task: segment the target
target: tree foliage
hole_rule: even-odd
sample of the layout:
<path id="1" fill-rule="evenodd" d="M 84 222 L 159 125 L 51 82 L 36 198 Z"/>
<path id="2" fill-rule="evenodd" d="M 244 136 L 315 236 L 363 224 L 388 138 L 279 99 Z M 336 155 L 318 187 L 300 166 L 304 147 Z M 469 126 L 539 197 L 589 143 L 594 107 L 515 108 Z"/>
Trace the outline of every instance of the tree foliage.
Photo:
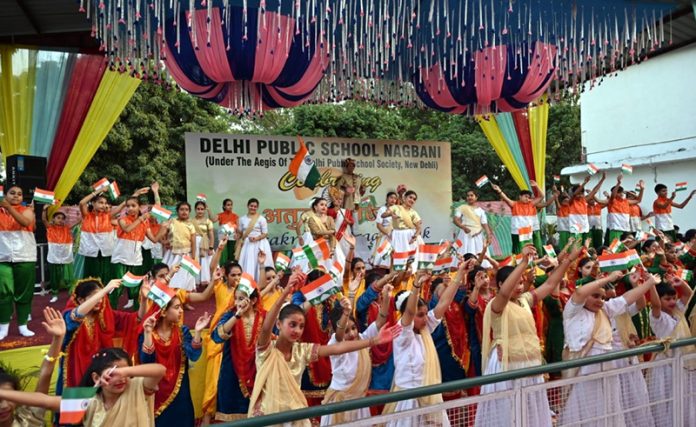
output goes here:
<path id="1" fill-rule="evenodd" d="M 338 104 L 304 105 L 292 109 L 268 111 L 262 118 L 242 119 L 230 116 L 217 106 L 177 91 L 167 91 L 157 86 L 143 83 L 102 145 L 71 194 L 69 201 L 74 203 L 90 190 L 90 185 L 104 175 L 117 180 L 124 194 L 149 183 L 155 179 L 162 183 L 163 202 L 169 204 L 185 199 L 185 165 L 184 132 L 219 132 L 282 135 L 295 135 L 373 139 L 445 141 L 451 143 L 452 163 L 452 187 L 454 200 L 463 198 L 467 190 L 475 187 L 474 181 L 485 174 L 510 194 L 516 194 L 517 187 L 477 124 L 471 118 L 443 113 L 427 109 L 380 107 L 368 103 L 351 101 Z M 550 110 L 547 143 L 547 182 L 564 167 L 580 161 L 580 109 L 572 99 L 551 106 Z M 496 199 L 489 185 L 480 190 L 482 199 Z"/>

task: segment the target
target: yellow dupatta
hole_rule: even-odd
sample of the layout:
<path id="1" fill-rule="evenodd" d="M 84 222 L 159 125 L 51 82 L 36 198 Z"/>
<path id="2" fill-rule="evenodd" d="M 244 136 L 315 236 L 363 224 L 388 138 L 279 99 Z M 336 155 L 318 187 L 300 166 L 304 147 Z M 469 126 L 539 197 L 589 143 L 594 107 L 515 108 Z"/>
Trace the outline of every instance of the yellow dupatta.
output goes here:
<path id="1" fill-rule="evenodd" d="M 499 345 L 502 351 L 501 362 L 505 371 L 509 369 L 509 362 L 524 362 L 526 366 L 532 366 L 536 364 L 540 364 L 542 360 L 539 339 L 536 333 L 536 327 L 533 314 L 527 298 L 532 298 L 530 294 L 526 292 L 516 301 L 509 300 L 497 319 L 493 319 L 492 304 L 488 304 L 484 313 L 483 326 L 483 337 L 482 354 L 484 366 L 486 366 L 492 348 Z M 499 330 L 498 335 L 493 341 L 490 337 L 495 325 Z M 494 321 L 499 323 L 494 325 Z"/>
<path id="2" fill-rule="evenodd" d="M 625 312 L 615 317 L 616 326 L 623 346 L 627 349 L 631 348 L 635 346 L 635 344 L 630 336 L 638 336 L 637 330 L 628 312 Z"/>
<path id="3" fill-rule="evenodd" d="M 462 214 L 462 224 L 470 230 L 469 235 L 472 236 L 478 235 L 482 230 L 482 226 L 480 218 L 475 212 L 475 206 L 471 206 L 467 204 L 463 204 L 456 209 Z"/>
<path id="4" fill-rule="evenodd" d="M 608 317 L 604 311 L 600 309 L 595 314 L 595 322 L 589 339 L 580 351 L 570 351 L 568 347 L 564 347 L 562 355 L 562 360 L 572 360 L 585 357 L 594 344 L 594 343 L 605 344 L 610 343 L 612 339 L 612 329 L 610 321 Z M 562 378 L 571 378 L 577 376 L 580 368 L 576 367 L 574 368 L 567 369 L 562 372 Z M 632 323 L 629 316 L 628 320 Z M 617 328 L 618 326 L 618 317 L 617 319 Z"/>
<path id="5" fill-rule="evenodd" d="M 126 389 L 119 397 L 114 406 L 107 410 L 104 408 L 104 404 L 100 396 L 96 396 L 90 400 L 83 422 L 84 426 L 101 427 L 113 426 L 134 427 L 150 427 L 154 425 L 154 394 L 146 395 L 143 382 L 144 377 L 137 377 L 131 379 Z"/>
<path id="6" fill-rule="evenodd" d="M 330 388 L 326 390 L 325 396 L 322 405 L 337 402 L 364 397 L 369 387 L 371 376 L 371 362 L 369 348 L 358 350 L 358 361 L 355 378 L 348 388 L 342 391 L 335 390 Z M 333 423 L 340 424 L 353 420 L 347 418 L 345 412 L 333 414 Z"/>
<path id="7" fill-rule="evenodd" d="M 264 362 L 258 369 L 249 405 L 248 418 L 256 416 L 259 412 L 264 415 L 297 409 L 306 408 L 308 403 L 297 382 L 293 376 L 283 354 L 275 348 L 274 343 L 269 343 L 273 347 L 268 350 L 268 354 Z M 311 427 L 310 420 L 299 420 L 291 424 L 296 426 Z"/>
<path id="8" fill-rule="evenodd" d="M 395 208 L 400 220 L 407 229 L 415 229 L 416 227 L 413 221 L 411 213 L 412 209 L 408 210 L 402 206 L 397 205 L 392 207 Z"/>
<path id="9" fill-rule="evenodd" d="M 440 365 L 439 360 L 435 346 L 429 330 L 425 327 L 419 332 L 422 339 L 424 354 L 423 387 L 424 386 L 442 383 Z M 440 393 L 417 398 L 418 404 L 421 408 L 438 404 L 444 402 Z M 440 410 L 428 415 L 429 424 L 434 425 L 441 425 L 442 423 Z M 395 413 L 397 402 L 393 402 L 385 405 L 383 414 Z M 401 390 L 401 388 L 393 384 L 391 390 L 392 392 Z M 397 371 L 394 375 L 398 375 Z"/>
<path id="10" fill-rule="evenodd" d="M 250 217 L 250 222 L 248 226 L 244 231 L 241 237 L 237 243 L 235 249 L 235 259 L 239 259 L 241 251 L 246 239 L 250 234 L 253 230 L 260 217 L 258 213 Z"/>

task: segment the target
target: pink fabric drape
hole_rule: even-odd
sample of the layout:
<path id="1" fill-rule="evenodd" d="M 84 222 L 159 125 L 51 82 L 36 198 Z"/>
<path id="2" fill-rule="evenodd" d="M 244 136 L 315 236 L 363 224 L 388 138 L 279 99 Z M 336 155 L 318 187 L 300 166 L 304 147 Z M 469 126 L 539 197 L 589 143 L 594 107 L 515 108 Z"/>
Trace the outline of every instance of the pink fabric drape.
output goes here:
<path id="1" fill-rule="evenodd" d="M 208 47 L 207 40 L 208 34 L 207 19 L 208 15 L 207 10 L 196 10 L 195 14 L 196 24 L 196 37 L 199 48 L 194 51 L 196 57 L 200 66 L 206 75 L 214 81 L 219 83 L 230 82 L 235 80 L 228 62 L 225 42 L 222 30 L 223 28 L 219 8 L 213 8 L 211 15 L 210 32 L 210 44 Z M 189 34 L 193 44 L 193 33 Z"/>
<path id="2" fill-rule="evenodd" d="M 75 143 L 98 88 L 107 65 L 104 57 L 96 55 L 80 55 L 77 60 L 69 84 L 50 156 L 47 167 L 47 188 L 51 190 L 55 188 Z"/>
<path id="3" fill-rule="evenodd" d="M 282 72 L 287 60 L 292 40 L 291 36 L 296 21 L 287 15 L 279 15 L 274 12 L 265 12 L 265 21 L 259 22 L 257 45 L 255 53 L 255 65 L 252 81 L 260 83 L 270 84 L 274 82 Z"/>
<path id="4" fill-rule="evenodd" d="M 491 106 L 492 102 L 500 98 L 504 81 L 507 62 L 507 47 L 503 45 L 492 47 L 488 47 L 475 53 L 475 76 L 477 99 L 477 104 L 482 107 L 487 108 Z"/>
<path id="5" fill-rule="evenodd" d="M 521 87 L 514 97 L 519 103 L 529 103 L 539 98 L 548 87 L 552 80 L 549 75 L 555 70 L 554 60 L 556 53 L 556 46 L 537 41 L 534 48 L 534 57 L 527 71 L 527 75 Z"/>

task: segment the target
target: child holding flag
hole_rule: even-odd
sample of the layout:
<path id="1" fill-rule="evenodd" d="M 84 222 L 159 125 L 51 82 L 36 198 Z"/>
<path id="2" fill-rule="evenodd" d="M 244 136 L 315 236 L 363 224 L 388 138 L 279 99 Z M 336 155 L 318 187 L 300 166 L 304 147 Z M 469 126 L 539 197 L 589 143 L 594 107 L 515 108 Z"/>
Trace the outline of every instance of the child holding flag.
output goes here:
<path id="1" fill-rule="evenodd" d="M 312 211 L 305 214 L 307 219 L 306 223 L 312 235 L 312 239 L 315 240 L 322 238 L 327 240 L 332 251 L 336 248 L 336 239 L 335 235 L 336 229 L 333 218 L 327 215 L 328 202 L 322 198 L 315 198 L 312 203 L 311 206 Z"/>
<path id="2" fill-rule="evenodd" d="M 47 215 L 49 205 L 44 205 L 42 213 L 42 221 L 46 229 L 46 234 L 48 245 L 48 251 L 47 258 L 49 273 L 49 289 L 52 295 L 49 303 L 57 302 L 59 290 L 71 289 L 73 281 L 73 242 L 71 229 L 66 222 L 66 216 L 64 212 L 60 211 L 55 212 L 50 222 Z"/>
<path id="3" fill-rule="evenodd" d="M 674 202 L 677 191 L 681 191 L 686 190 L 686 182 L 677 184 L 677 188 L 672 192 L 671 197 L 667 198 L 668 188 L 663 184 L 657 184 L 654 189 L 658 197 L 653 203 L 653 211 L 655 218 L 655 228 L 661 231 L 670 237 L 673 242 L 677 240 L 671 213 L 672 213 L 672 207 L 683 209 L 689 202 L 696 191 L 694 189 L 683 202 L 679 203 Z"/>
<path id="4" fill-rule="evenodd" d="M 485 239 L 493 235 L 487 222 L 487 217 L 485 211 L 477 205 L 478 195 L 474 190 L 468 190 L 466 194 L 466 203 L 458 207 L 455 211 L 453 220 L 455 225 L 460 230 L 456 238 L 461 242 L 461 246 L 457 250 L 457 254 L 462 255 L 469 253 L 476 254 L 480 253 L 484 246 Z"/>
<path id="5" fill-rule="evenodd" d="M 307 365 L 321 357 L 327 357 L 359 350 L 392 341 L 400 332 L 400 327 L 382 327 L 377 337 L 364 340 L 343 341 L 332 345 L 322 345 L 300 342 L 306 318 L 301 307 L 293 304 L 286 305 L 281 309 L 285 299 L 291 292 L 305 283 L 306 275 L 296 270 L 289 280 L 281 297 L 276 302 L 265 318 L 257 341 L 256 352 L 256 361 L 257 373 L 250 401 L 248 416 L 257 416 L 306 407 L 307 402 L 300 388 L 300 380 Z M 309 419 L 294 423 L 296 425 L 311 426 Z M 274 326 L 278 329 L 277 339 L 271 339 Z"/>
<path id="6" fill-rule="evenodd" d="M 575 237 L 579 240 L 585 240 L 589 235 L 590 229 L 588 215 L 588 201 L 594 199 L 606 177 L 606 173 L 602 172 L 601 178 L 587 195 L 584 187 L 589 183 L 591 176 L 587 176 L 581 184 L 575 185 L 571 188 L 571 198 L 569 204 L 569 215 L 568 219 L 572 234 L 581 235 Z"/>
<path id="7" fill-rule="evenodd" d="M 198 259 L 201 266 L 201 273 L 196 279 L 196 284 L 205 286 L 210 283 L 211 271 L 211 261 L 214 251 L 214 245 L 215 239 L 213 222 L 206 216 L 208 211 L 207 205 L 205 201 L 199 200 L 194 204 L 195 216 L 191 221 L 196 231 L 196 244 Z"/>
<path id="8" fill-rule="evenodd" d="M 222 212 L 218 213 L 216 217 L 211 221 L 219 223 L 219 235 L 222 236 L 223 234 L 228 236 L 227 243 L 220 257 L 220 266 L 224 265 L 229 261 L 234 260 L 235 248 L 235 233 L 239 218 L 237 214 L 233 212 L 233 200 L 228 198 L 223 200 L 222 205 Z"/>
<path id="9" fill-rule="evenodd" d="M 12 186 L 7 189 L 5 196 L 0 201 L 0 340 L 4 339 L 9 334 L 9 323 L 15 307 L 16 309 L 20 335 L 27 337 L 35 336 L 33 332 L 29 330 L 27 324 L 33 298 L 33 290 L 35 281 L 36 259 L 36 243 L 34 235 L 35 223 L 35 216 L 33 206 L 22 206 L 23 192 L 19 186 Z"/>
<path id="10" fill-rule="evenodd" d="M 190 219 L 190 215 L 191 205 L 187 202 L 181 202 L 176 205 L 177 218 L 173 219 L 169 225 L 169 229 L 171 248 L 165 256 L 164 262 L 168 264 L 171 268 L 177 264 L 181 264 L 186 256 L 196 262 L 197 255 L 196 250 L 195 228 Z M 195 283 L 196 279 L 191 270 L 182 268 L 177 271 L 172 277 L 169 286 L 175 289 L 182 289 L 190 292 L 195 290 Z M 154 205 L 153 210 L 158 207 Z"/>
<path id="11" fill-rule="evenodd" d="M 375 224 L 380 234 L 375 244 L 374 255 L 372 261 L 373 268 L 381 268 L 388 269 L 391 263 L 391 247 L 390 237 L 392 230 L 392 217 L 383 215 L 397 203 L 398 197 L 395 192 L 391 191 L 387 193 L 385 205 L 379 208 L 375 217 Z"/>
<path id="12" fill-rule="evenodd" d="M 194 361 L 199 360 L 202 350 L 201 332 L 210 323 L 210 316 L 207 312 L 197 319 L 193 334 L 181 321 L 183 314 L 183 298 L 182 291 L 177 291 L 169 301 L 163 300 L 164 305 L 153 304 L 138 331 L 139 358 L 142 363 L 157 363 L 166 367 L 166 374 L 157 387 L 154 404 L 155 426 L 161 427 L 177 425 L 194 425 L 195 418 L 193 404 L 191 399 L 188 374 L 189 360 Z"/>
<path id="13" fill-rule="evenodd" d="M 633 231 L 631 224 L 631 207 L 639 205 L 642 199 L 644 184 L 642 180 L 639 183 L 640 193 L 637 198 L 630 200 L 627 197 L 623 187 L 621 185 L 623 176 L 620 173 L 617 177 L 617 181 L 616 186 L 612 187 L 610 196 L 608 202 L 607 225 L 607 232 L 605 238 L 605 245 L 610 245 L 616 239 L 620 239 L 624 233 Z"/>
<path id="14" fill-rule="evenodd" d="M 414 208 L 417 199 L 417 195 L 413 190 L 409 190 L 404 194 L 403 205 L 392 205 L 387 211 L 382 214 L 382 219 L 391 216 L 393 229 L 391 236 L 391 243 L 394 252 L 404 253 L 415 252 L 417 246 L 417 242 L 421 232 L 422 222 L 421 218 Z"/>

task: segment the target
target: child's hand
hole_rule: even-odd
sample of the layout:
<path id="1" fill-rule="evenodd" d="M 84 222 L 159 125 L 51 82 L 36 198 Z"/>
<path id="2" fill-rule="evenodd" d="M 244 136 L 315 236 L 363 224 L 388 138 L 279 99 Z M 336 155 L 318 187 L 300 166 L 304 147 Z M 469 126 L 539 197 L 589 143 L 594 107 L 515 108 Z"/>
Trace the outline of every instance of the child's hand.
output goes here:
<path id="1" fill-rule="evenodd" d="M 214 272 L 213 275 L 213 282 L 222 280 L 223 276 L 223 271 L 224 271 L 222 267 L 217 267 Z"/>
<path id="2" fill-rule="evenodd" d="M 150 333 L 154 330 L 154 328 L 156 325 L 157 318 L 159 313 L 155 313 L 144 320 L 143 324 L 143 328 L 145 332 Z"/>
<path id="3" fill-rule="evenodd" d="M 382 298 L 390 298 L 392 292 L 394 288 L 391 284 L 386 284 L 382 289 Z"/>
<path id="4" fill-rule="evenodd" d="M 621 271 L 613 271 L 615 272 L 611 272 L 607 277 L 608 278 L 610 283 L 616 282 L 617 281 L 621 279 L 624 275 L 625 274 Z"/>
<path id="5" fill-rule="evenodd" d="M 42 324 L 48 334 L 54 337 L 63 337 L 66 332 L 66 325 L 64 320 L 60 313 L 56 310 L 51 307 L 47 307 L 43 309 L 44 320 Z"/>
<path id="6" fill-rule="evenodd" d="M 386 343 L 391 342 L 402 333 L 402 326 L 400 322 L 397 322 L 394 326 L 389 326 L 386 324 L 381 328 L 377 337 L 377 344 L 382 344 Z"/>
<path id="7" fill-rule="evenodd" d="M 258 263 L 262 265 L 265 264 L 266 258 L 266 254 L 263 250 L 259 250 L 259 252 L 257 256 L 257 259 Z"/>
<path id="8" fill-rule="evenodd" d="M 205 313 L 197 319 L 195 326 L 195 331 L 197 332 L 201 332 L 209 323 L 211 319 L 211 315 L 207 312 L 203 312 Z"/>
<path id="9" fill-rule="evenodd" d="M 236 308 L 236 314 L 240 315 L 240 316 L 244 314 L 248 311 L 251 306 L 250 300 L 248 298 L 244 298 L 237 303 Z"/>
<path id="10" fill-rule="evenodd" d="M 343 314 L 346 315 L 350 315 L 352 312 L 352 306 L 351 302 L 348 298 L 344 296 L 340 301 L 340 305 L 343 309 Z"/>
<path id="11" fill-rule="evenodd" d="M 113 279 L 105 286 L 104 290 L 108 293 L 110 294 L 113 290 L 119 288 L 121 285 L 121 279 Z"/>
<path id="12" fill-rule="evenodd" d="M 355 277 L 352 281 L 349 282 L 349 291 L 354 292 L 357 290 L 363 278 L 363 273 L 361 270 Z"/>

